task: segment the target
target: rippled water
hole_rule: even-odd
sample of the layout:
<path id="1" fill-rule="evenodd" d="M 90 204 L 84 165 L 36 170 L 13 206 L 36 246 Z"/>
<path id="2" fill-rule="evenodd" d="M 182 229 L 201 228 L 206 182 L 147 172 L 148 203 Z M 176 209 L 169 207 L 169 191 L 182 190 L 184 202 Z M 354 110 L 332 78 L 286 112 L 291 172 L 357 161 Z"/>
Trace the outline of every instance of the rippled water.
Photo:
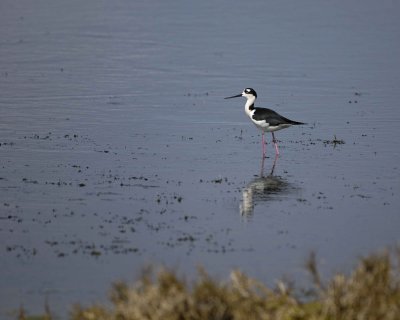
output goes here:
<path id="1" fill-rule="evenodd" d="M 313 1 L 253 2 L 204 1 L 195 3 L 151 1 L 142 2 L 44 1 L 2 1 L 0 8 L 0 160 L 0 236 L 2 247 L 0 258 L 0 309 L 3 316 L 22 304 L 34 312 L 42 311 L 46 299 L 58 315 L 64 316 L 71 303 L 102 301 L 112 281 L 119 279 L 133 280 L 143 266 L 149 263 L 171 265 L 187 275 L 194 275 L 196 265 L 204 265 L 215 277 L 226 278 L 231 268 L 239 268 L 270 284 L 285 274 L 302 284 L 306 279 L 303 264 L 310 251 L 315 250 L 325 276 L 339 270 L 347 271 L 360 255 L 398 243 L 400 192 L 399 91 L 400 23 L 398 17 L 399 4 L 370 1 L 351 1 L 341 4 Z M 258 106 L 269 106 L 287 117 L 309 124 L 277 132 L 282 155 L 274 161 L 272 144 L 267 145 L 268 158 L 262 163 L 259 133 L 244 115 L 243 99 L 223 100 L 249 86 L 258 91 Z"/>

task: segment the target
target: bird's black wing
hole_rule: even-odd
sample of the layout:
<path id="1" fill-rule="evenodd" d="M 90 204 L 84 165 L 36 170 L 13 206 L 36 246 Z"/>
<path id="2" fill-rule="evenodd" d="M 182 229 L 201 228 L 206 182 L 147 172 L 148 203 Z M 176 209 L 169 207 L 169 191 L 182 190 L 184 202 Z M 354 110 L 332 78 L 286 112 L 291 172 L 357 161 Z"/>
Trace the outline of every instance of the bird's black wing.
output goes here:
<path id="1" fill-rule="evenodd" d="M 288 119 L 282 116 L 276 112 L 270 109 L 264 108 L 255 108 L 255 111 L 252 117 L 254 120 L 259 121 L 263 121 L 263 120 L 270 124 L 271 126 L 275 126 L 283 124 L 298 125 L 305 124 L 300 122 L 299 122 Z"/>

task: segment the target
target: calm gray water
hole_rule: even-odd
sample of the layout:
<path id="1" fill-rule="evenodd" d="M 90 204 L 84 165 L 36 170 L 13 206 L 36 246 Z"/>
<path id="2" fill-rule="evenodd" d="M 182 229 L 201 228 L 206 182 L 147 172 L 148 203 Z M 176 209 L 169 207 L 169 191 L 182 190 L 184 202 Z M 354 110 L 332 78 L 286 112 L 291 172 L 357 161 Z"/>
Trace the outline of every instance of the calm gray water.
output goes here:
<path id="1" fill-rule="evenodd" d="M 71 304 L 103 301 L 112 282 L 119 279 L 133 281 L 143 267 L 149 264 L 170 266 L 189 276 L 196 275 L 196 266 L 203 265 L 215 277 L 225 280 L 232 268 L 238 268 L 270 284 L 285 275 L 299 283 L 308 283 L 303 261 L 314 249 L 324 275 L 350 270 L 360 255 L 394 245 L 399 242 L 400 210 L 400 107 L 400 2 L 356 1 L 337 2 L 315 1 L 126 1 L 17 1 L 3 0 L 0 5 L 0 250 L 0 311 L 3 318 L 22 304 L 32 312 L 42 312 L 46 299 L 57 316 L 65 317 Z M 244 87 L 253 87 L 258 93 L 258 106 L 271 107 L 287 117 L 309 124 L 277 132 L 282 154 L 276 161 L 271 156 L 261 163 L 260 134 L 244 115 L 244 99 L 224 100 L 226 96 L 240 93 Z M 273 156 L 273 147 L 268 143 L 267 154 Z"/>

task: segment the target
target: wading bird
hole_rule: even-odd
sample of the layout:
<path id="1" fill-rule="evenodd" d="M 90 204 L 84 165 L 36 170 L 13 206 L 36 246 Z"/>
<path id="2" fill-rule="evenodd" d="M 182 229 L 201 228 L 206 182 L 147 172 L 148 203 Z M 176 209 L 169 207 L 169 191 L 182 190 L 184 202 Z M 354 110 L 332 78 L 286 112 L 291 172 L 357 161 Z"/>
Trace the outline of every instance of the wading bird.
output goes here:
<path id="1" fill-rule="evenodd" d="M 304 123 L 291 120 L 284 117 L 279 114 L 271 109 L 254 107 L 254 105 L 257 98 L 257 94 L 254 89 L 250 88 L 245 88 L 241 94 L 236 95 L 224 98 L 227 99 L 240 97 L 244 96 L 247 100 L 245 106 L 245 112 L 256 126 L 258 128 L 262 131 L 262 147 L 263 157 L 267 156 L 266 155 L 266 151 L 264 133 L 271 131 L 276 155 L 279 155 L 279 151 L 276 138 L 275 137 L 274 132 L 282 129 L 287 128 L 293 125 L 302 125 L 306 123 Z"/>

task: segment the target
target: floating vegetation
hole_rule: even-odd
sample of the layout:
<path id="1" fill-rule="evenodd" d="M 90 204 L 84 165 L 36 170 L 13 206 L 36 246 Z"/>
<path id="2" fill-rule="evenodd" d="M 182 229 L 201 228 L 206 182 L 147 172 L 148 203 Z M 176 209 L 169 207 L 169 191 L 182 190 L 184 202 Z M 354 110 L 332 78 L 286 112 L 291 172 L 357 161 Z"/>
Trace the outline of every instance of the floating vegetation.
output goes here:
<path id="1" fill-rule="evenodd" d="M 341 139 L 337 139 L 336 135 L 335 134 L 333 140 L 325 140 L 322 142 L 326 145 L 333 145 L 335 147 L 336 145 L 340 145 L 345 144 L 344 140 Z"/>

